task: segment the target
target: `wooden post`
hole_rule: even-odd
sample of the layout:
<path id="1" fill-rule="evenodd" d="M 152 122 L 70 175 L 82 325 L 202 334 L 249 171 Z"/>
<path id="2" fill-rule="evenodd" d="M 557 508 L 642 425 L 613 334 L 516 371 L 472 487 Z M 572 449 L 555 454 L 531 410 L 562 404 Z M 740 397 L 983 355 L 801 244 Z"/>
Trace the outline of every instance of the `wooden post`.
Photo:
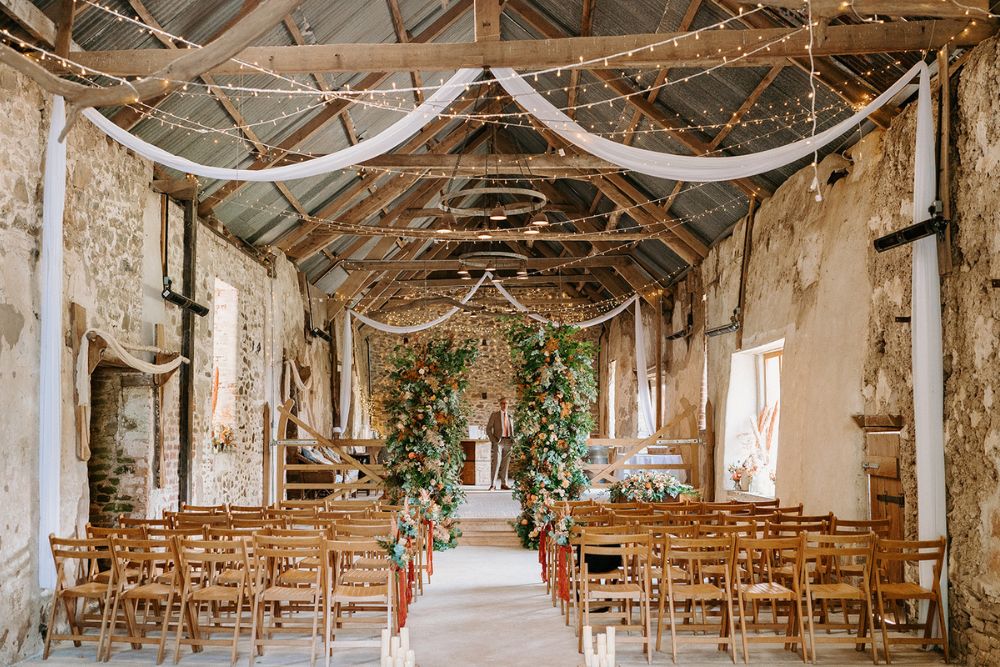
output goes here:
<path id="1" fill-rule="evenodd" d="M 943 206 L 942 216 L 947 220 L 951 220 L 950 144 L 951 122 L 951 101 L 949 55 L 949 50 L 947 45 L 937 53 L 938 75 L 940 84 L 939 143 L 938 168 L 939 177 L 938 194 Z M 942 276 L 952 272 L 952 248 L 951 225 L 949 224 L 939 238 L 938 243 L 939 272 Z"/>
<path id="2" fill-rule="evenodd" d="M 262 477 L 262 504 L 266 506 L 271 504 L 270 494 L 272 458 L 271 451 L 271 412 L 269 403 L 265 401 L 262 411 L 263 435 L 263 451 L 262 462 L 263 466 Z"/>
<path id="3" fill-rule="evenodd" d="M 78 405 L 78 397 L 75 390 L 77 380 L 75 370 L 80 348 L 80 343 L 87 327 L 86 309 L 74 302 L 70 305 L 70 339 L 72 353 L 74 386 L 74 397 L 77 452 L 77 458 L 82 461 L 86 461 L 90 458 L 89 435 L 89 410 Z"/>
<path id="4" fill-rule="evenodd" d="M 195 330 L 194 313 L 188 309 L 184 309 L 182 313 L 181 355 L 189 359 L 189 363 L 180 366 L 179 404 L 178 503 L 189 502 L 189 474 L 190 460 L 193 450 L 194 426 L 194 346 Z M 196 286 L 195 273 L 198 224 L 194 200 L 185 203 L 182 263 L 183 265 L 182 276 L 183 288 L 189 298 L 196 301 Z"/>
<path id="5" fill-rule="evenodd" d="M 655 313 L 656 311 L 656 318 L 655 337 L 656 341 L 655 360 L 656 370 L 655 374 L 656 392 L 656 406 L 655 427 L 658 431 L 662 427 L 663 419 L 663 348 L 664 344 L 663 339 L 663 321 L 664 317 L 663 302 L 663 291 L 661 288 L 658 292 Z"/>
<path id="6" fill-rule="evenodd" d="M 277 459 L 276 474 L 276 497 L 272 499 L 272 503 L 277 503 L 285 500 L 286 467 L 287 449 L 282 446 L 281 441 L 288 439 L 289 414 L 295 402 L 290 399 L 284 402 L 279 412 L 279 417 L 276 432 L 276 436 L 278 441 L 275 455 Z"/>
<path id="7" fill-rule="evenodd" d="M 741 262 L 737 315 L 739 323 L 739 327 L 736 333 L 736 351 L 742 350 L 743 344 L 743 328 L 745 303 L 746 281 L 752 249 L 753 229 L 757 203 L 755 197 L 750 196 L 745 228 L 743 250 Z"/>

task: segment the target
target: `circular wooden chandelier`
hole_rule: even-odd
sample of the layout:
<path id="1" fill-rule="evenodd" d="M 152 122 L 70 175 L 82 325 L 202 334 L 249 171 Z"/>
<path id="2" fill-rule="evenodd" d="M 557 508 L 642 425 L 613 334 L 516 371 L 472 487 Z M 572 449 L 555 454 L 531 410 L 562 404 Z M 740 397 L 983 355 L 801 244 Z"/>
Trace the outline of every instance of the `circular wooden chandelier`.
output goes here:
<path id="1" fill-rule="evenodd" d="M 447 193 L 442 193 L 438 207 L 443 211 L 449 213 L 455 217 L 468 217 L 485 216 L 495 220 L 504 219 L 508 216 L 534 213 L 545 207 L 548 201 L 546 196 L 539 191 L 527 188 L 505 187 L 494 186 L 463 189 Z M 457 199 L 480 195 L 494 195 L 497 202 L 493 207 L 482 206 L 470 207 L 452 206 L 451 202 Z M 524 200 L 504 205 L 498 202 L 500 195 L 507 195 Z"/>

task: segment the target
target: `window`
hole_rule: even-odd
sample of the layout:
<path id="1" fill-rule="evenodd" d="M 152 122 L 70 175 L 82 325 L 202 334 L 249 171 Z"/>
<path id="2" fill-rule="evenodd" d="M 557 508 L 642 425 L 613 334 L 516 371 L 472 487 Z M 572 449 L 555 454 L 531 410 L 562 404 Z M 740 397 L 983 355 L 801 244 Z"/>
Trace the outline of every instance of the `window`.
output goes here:
<path id="1" fill-rule="evenodd" d="M 728 487 L 761 496 L 775 497 L 775 476 L 778 453 L 781 387 L 780 383 L 783 355 L 783 339 L 758 348 L 734 354 L 732 360 L 729 393 L 727 401 L 725 432 L 725 457 Z"/>
<path id="2" fill-rule="evenodd" d="M 236 386 L 239 374 L 238 363 L 238 290 L 221 280 L 216 279 L 213 294 L 213 359 L 211 408 L 213 437 L 219 437 L 226 427 L 232 431 L 234 427 Z"/>

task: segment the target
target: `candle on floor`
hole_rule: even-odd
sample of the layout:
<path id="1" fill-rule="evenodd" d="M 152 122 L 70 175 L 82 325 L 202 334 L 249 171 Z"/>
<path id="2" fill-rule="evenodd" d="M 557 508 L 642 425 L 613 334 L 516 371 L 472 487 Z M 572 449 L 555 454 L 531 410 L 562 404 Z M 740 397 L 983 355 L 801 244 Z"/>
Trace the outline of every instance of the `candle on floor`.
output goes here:
<path id="1" fill-rule="evenodd" d="M 604 634 L 598 634 L 597 639 L 597 654 L 599 665 L 603 666 L 606 665 L 607 651 L 607 636 Z"/>
<path id="2" fill-rule="evenodd" d="M 399 655 L 400 647 L 400 638 L 397 636 L 393 636 L 390 641 L 390 656 L 395 659 Z"/>
<path id="3" fill-rule="evenodd" d="M 404 627 L 399 630 L 400 643 L 400 647 L 401 651 L 405 654 L 410 649 L 409 635 L 408 628 Z"/>
<path id="4" fill-rule="evenodd" d="M 390 629 L 383 629 L 381 633 L 381 656 L 385 657 L 389 657 L 390 643 Z"/>
<path id="5" fill-rule="evenodd" d="M 616 645 L 616 632 L 614 626 L 606 627 L 607 643 L 607 660 L 609 667 L 614 667 L 615 663 Z"/>
<path id="6" fill-rule="evenodd" d="M 415 651 L 411 649 L 407 651 L 406 656 L 405 667 L 416 667 L 415 655 Z"/>

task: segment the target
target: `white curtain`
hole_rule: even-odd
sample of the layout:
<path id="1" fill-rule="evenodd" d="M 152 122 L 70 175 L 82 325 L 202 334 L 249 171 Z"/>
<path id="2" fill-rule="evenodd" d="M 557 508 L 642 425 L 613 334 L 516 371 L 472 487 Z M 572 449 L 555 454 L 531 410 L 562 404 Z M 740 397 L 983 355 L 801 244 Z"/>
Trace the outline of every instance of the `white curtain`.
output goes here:
<path id="1" fill-rule="evenodd" d="M 203 165 L 173 154 L 149 143 L 121 128 L 93 108 L 84 110 L 83 115 L 105 133 L 119 143 L 146 158 L 182 172 L 213 179 L 267 182 L 294 180 L 326 173 L 349 167 L 387 152 L 411 137 L 448 107 L 483 71 L 479 68 L 466 68 L 460 70 L 421 105 L 376 136 L 331 154 L 296 164 L 257 170 L 233 169 Z"/>
<path id="2" fill-rule="evenodd" d="M 340 356 L 341 366 L 340 389 L 338 418 L 339 423 L 333 430 L 335 434 L 344 434 L 348 427 L 348 420 L 352 398 L 353 335 L 353 324 L 350 310 L 344 313 L 344 322 L 340 342 Z"/>
<path id="3" fill-rule="evenodd" d="M 916 453 L 918 524 L 919 540 L 932 540 L 947 534 L 946 495 L 943 414 L 943 355 L 940 284 L 937 247 L 937 238 L 931 236 L 912 243 L 912 367 Z M 934 125 L 931 104 L 929 74 L 925 68 L 921 71 L 914 160 L 914 188 L 913 219 L 915 223 L 927 220 L 937 193 Z M 919 571 L 921 585 L 930 589 L 933 578 L 932 563 L 924 561 Z M 943 599 L 944 617 L 948 619 L 947 553 L 945 566 L 942 570 L 941 590 Z"/>
<path id="4" fill-rule="evenodd" d="M 38 577 L 41 588 L 54 588 L 56 575 L 54 564 L 48 550 L 48 538 L 50 534 L 60 535 L 60 478 L 62 434 L 61 365 L 63 348 L 62 335 L 63 295 L 63 218 L 66 182 L 66 144 L 58 140 L 66 121 L 63 97 L 54 96 L 45 155 L 40 273 L 40 348 L 38 413 L 39 459 Z"/>
<path id="5" fill-rule="evenodd" d="M 780 168 L 810 155 L 855 127 L 871 113 L 887 103 L 920 73 L 926 71 L 925 63 L 918 63 L 882 94 L 851 117 L 812 137 L 784 146 L 748 155 L 717 157 L 707 157 L 667 154 L 621 144 L 590 133 L 534 90 L 528 82 L 511 69 L 495 67 L 492 71 L 504 88 L 520 106 L 561 137 L 590 154 L 603 158 L 616 165 L 640 173 L 672 180 L 696 182 L 708 182 L 740 179 Z"/>
<path id="6" fill-rule="evenodd" d="M 89 349 L 92 335 L 99 337 L 104 340 L 120 361 L 132 368 L 151 375 L 161 374 L 171 372 L 179 368 L 182 363 L 190 363 L 186 357 L 179 356 L 163 364 L 155 364 L 136 357 L 110 333 L 102 330 L 92 328 L 87 330 L 81 339 L 76 364 L 76 379 L 77 405 L 84 407 L 90 406 L 90 396 Z"/>
<path id="7" fill-rule="evenodd" d="M 634 303 L 635 359 L 637 377 L 638 413 L 639 419 L 638 434 L 640 438 L 651 436 L 655 429 L 655 423 L 650 395 L 648 377 L 648 367 L 646 357 L 645 332 L 642 322 L 640 299 L 636 298 Z"/>

